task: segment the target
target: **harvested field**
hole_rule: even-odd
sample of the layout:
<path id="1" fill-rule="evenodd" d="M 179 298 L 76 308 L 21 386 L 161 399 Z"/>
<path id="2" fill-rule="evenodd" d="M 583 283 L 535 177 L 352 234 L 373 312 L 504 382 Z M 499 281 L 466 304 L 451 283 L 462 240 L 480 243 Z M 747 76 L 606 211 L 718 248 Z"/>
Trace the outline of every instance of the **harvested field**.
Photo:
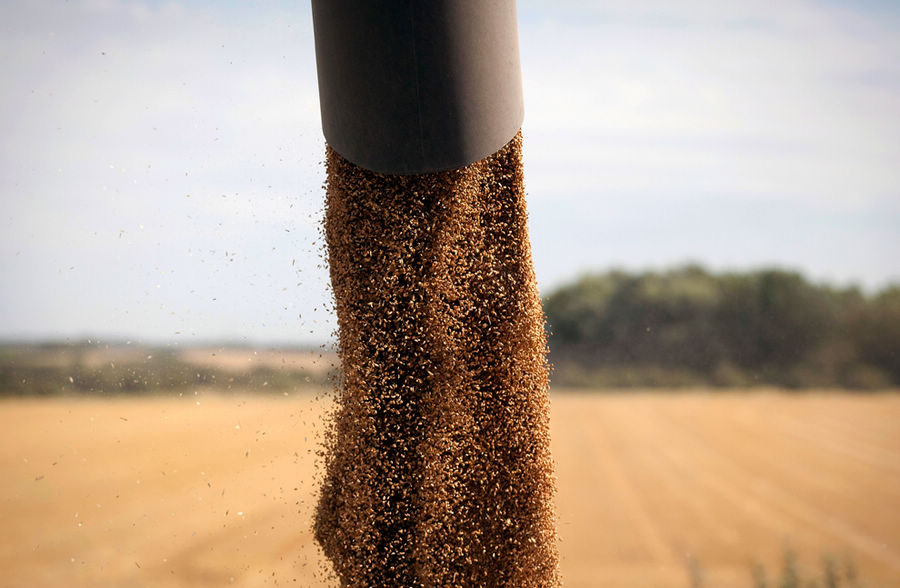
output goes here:
<path id="1" fill-rule="evenodd" d="M 90 368 L 108 367 L 111 363 L 145 363 L 155 355 L 162 353 L 180 361 L 201 367 L 236 373 L 246 373 L 258 368 L 266 368 L 305 372 L 317 375 L 327 375 L 337 363 L 337 356 L 333 351 L 321 349 L 256 349 L 244 347 L 211 346 L 207 347 L 159 348 L 127 344 L 103 345 L 99 344 L 75 346 L 70 345 L 44 346 L 11 345 L 4 347 L 0 344 L 0 359 L 6 364 L 19 364 L 49 368 L 72 368 L 77 365 Z"/>
<path id="2" fill-rule="evenodd" d="M 196 365 L 233 372 L 242 373 L 261 367 L 301 371 L 323 376 L 333 369 L 338 360 L 335 353 L 331 351 L 292 349 L 257 350 L 244 348 L 204 348 L 190 347 L 179 351 L 177 357 L 182 361 Z"/>
<path id="3" fill-rule="evenodd" d="M 693 567 L 710 587 L 751 586 L 750 563 L 760 561 L 775 576 L 787 545 L 796 551 L 801 568 L 817 572 L 824 554 L 853 561 L 863 587 L 900 585 L 900 395 L 733 393 L 639 393 L 599 395 L 557 392 L 553 396 L 553 450 L 558 463 L 561 560 L 564 585 L 574 587 L 690 586 Z M 4 475 L 0 483 L 0 563 L 4 586 L 175 586 L 266 585 L 329 586 L 310 528 L 315 487 L 314 470 L 315 437 L 325 405 L 308 395 L 262 396 L 238 394 L 99 399 L 6 399 L 0 402 L 1 455 Z"/>
<path id="4" fill-rule="evenodd" d="M 554 452 L 558 461 L 563 569 L 567 586 L 688 586 L 692 566 L 697 566 L 706 586 L 751 586 L 751 563 L 759 561 L 769 569 L 770 586 L 788 548 L 796 551 L 801 566 L 819 575 L 823 555 L 849 559 L 859 568 L 865 586 L 900 586 L 900 395 L 800 394 L 754 393 L 641 393 L 610 396 L 555 396 L 553 416 Z"/>

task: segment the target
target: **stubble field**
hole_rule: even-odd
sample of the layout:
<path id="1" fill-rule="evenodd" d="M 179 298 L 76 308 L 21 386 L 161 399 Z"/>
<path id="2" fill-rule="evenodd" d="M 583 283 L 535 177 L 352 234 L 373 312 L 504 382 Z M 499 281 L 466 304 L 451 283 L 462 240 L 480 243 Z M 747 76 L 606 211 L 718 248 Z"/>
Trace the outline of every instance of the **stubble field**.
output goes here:
<path id="1" fill-rule="evenodd" d="M 762 565 L 775 586 L 786 550 L 794 551 L 800 568 L 819 576 L 823 557 L 831 557 L 843 574 L 850 565 L 864 587 L 900 586 L 900 394 L 853 395 L 823 392 L 792 395 L 774 392 L 646 392 L 610 395 L 557 391 L 553 395 L 553 448 L 558 467 L 562 571 L 566 587 L 753 586 L 752 565 Z M 315 455 L 327 404 L 312 391 L 268 396 L 197 392 L 142 397 L 18 399 L 0 400 L 2 478 L 0 482 L 0 586 L 203 586 L 242 585 L 334 586 L 309 531 L 316 484 Z"/>

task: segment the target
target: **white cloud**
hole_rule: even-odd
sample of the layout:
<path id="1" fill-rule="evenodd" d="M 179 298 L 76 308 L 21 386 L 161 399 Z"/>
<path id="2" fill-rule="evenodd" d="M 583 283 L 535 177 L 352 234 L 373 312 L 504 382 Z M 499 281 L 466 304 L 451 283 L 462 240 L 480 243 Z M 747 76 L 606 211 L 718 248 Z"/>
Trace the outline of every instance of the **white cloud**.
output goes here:
<path id="1" fill-rule="evenodd" d="M 900 109 L 896 106 L 900 87 L 900 39 L 896 29 L 842 10 L 801 2 L 781 3 L 778 8 L 751 2 L 651 2 L 606 4 L 598 3 L 566 3 L 548 19 L 525 19 L 521 27 L 527 105 L 526 128 L 533 136 L 531 164 L 543 167 L 532 179 L 542 190 L 589 190 L 598 184 L 597 169 L 608 170 L 601 184 L 621 189 L 639 189 L 716 191 L 768 198 L 774 195 L 855 206 L 898 197 L 900 168 L 889 162 L 900 160 Z M 539 10 L 526 2 L 524 13 Z M 884 83 L 866 83 L 867 75 Z"/>

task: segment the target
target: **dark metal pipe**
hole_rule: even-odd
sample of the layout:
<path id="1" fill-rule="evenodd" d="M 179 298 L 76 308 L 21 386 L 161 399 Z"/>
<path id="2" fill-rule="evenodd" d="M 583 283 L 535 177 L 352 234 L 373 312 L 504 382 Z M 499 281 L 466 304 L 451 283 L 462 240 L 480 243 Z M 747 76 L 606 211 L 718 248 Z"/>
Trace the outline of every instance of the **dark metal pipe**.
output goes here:
<path id="1" fill-rule="evenodd" d="M 324 135 L 330 146 L 346 159 L 362 167 L 385 174 L 416 174 L 460 168 L 494 153 L 510 140 L 520 128 L 524 116 L 515 0 L 312 0 L 320 102 Z"/>

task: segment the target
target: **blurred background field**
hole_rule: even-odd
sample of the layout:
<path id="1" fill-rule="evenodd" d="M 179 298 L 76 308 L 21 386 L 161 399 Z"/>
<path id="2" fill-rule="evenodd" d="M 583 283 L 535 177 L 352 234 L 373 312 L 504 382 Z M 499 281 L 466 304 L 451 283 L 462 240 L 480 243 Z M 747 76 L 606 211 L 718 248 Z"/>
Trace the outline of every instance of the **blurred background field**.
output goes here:
<path id="1" fill-rule="evenodd" d="M 588 273 L 547 293 L 544 302 L 555 385 L 568 388 L 614 389 L 641 388 L 736 388 L 772 386 L 796 390 L 830 388 L 853 390 L 880 390 L 900 386 L 900 286 L 893 284 L 869 293 L 857 287 L 812 282 L 800 273 L 774 267 L 742 272 L 712 272 L 695 263 L 661 271 Z M 239 344 L 146 346 L 126 341 L 93 341 L 89 339 L 72 343 L 0 343 L 0 395 L 115 394 L 181 391 L 198 387 L 224 391 L 252 389 L 284 390 L 327 385 L 339 362 L 326 345 L 251 348 Z"/>
<path id="2" fill-rule="evenodd" d="M 316 486 L 315 457 L 329 403 L 327 380 L 334 358 L 321 350 L 268 350 L 214 347 L 177 350 L 91 343 L 77 346 L 5 346 L 4 373 L 29 373 L 36 381 L 28 394 L 8 394 L 0 401 L 3 477 L 0 487 L 0 559 L 4 586 L 106 586 L 335 585 L 309 531 Z M 556 387 L 552 392 L 553 453 L 558 464 L 560 534 L 564 585 L 577 587 L 700 586 L 893 586 L 900 578 L 900 396 L 894 390 L 868 391 L 696 388 L 634 388 L 625 393 Z"/>
<path id="3" fill-rule="evenodd" d="M 0 395 L 28 395 L 41 396 L 92 395 L 109 396 L 127 394 L 186 392 L 195 393 L 199 388 L 225 392 L 252 389 L 282 391 L 325 386 L 336 365 L 336 358 L 332 352 L 309 348 L 253 349 L 230 346 L 189 347 L 184 349 L 169 347 L 148 347 L 128 342 L 102 343 L 88 341 L 75 344 L 57 343 L 35 344 L 0 343 Z"/>

